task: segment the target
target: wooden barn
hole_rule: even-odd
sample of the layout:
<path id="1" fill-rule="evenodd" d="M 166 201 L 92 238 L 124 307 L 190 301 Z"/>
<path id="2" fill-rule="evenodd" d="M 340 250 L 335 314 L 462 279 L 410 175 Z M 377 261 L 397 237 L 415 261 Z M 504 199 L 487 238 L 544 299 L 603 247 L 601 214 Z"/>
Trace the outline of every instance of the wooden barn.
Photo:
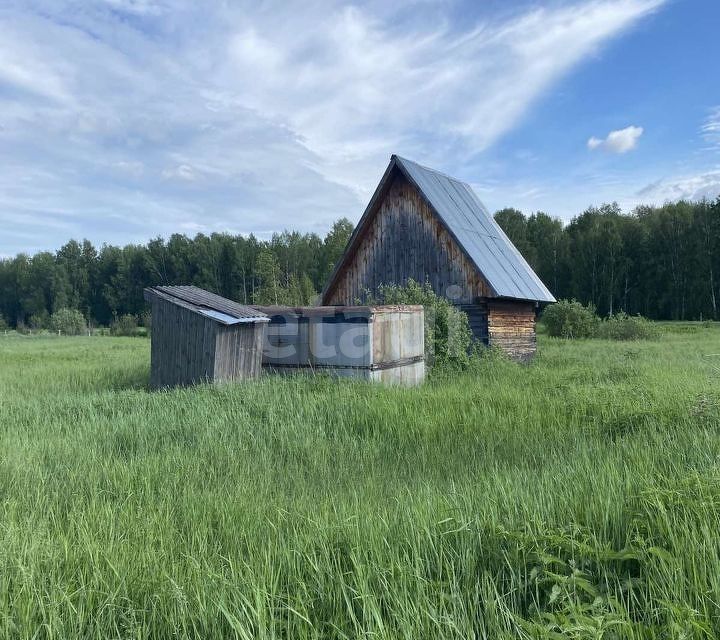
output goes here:
<path id="1" fill-rule="evenodd" d="M 262 357 L 266 328 L 269 318 L 264 313 L 192 286 L 159 286 L 145 289 L 145 299 L 151 304 L 152 314 L 151 343 L 151 386 L 155 388 L 182 386 L 205 382 L 226 382 L 258 377 L 261 373 Z"/>
<path id="2" fill-rule="evenodd" d="M 429 282 L 436 293 L 449 299 L 467 313 L 475 338 L 488 345 L 497 345 L 516 360 L 528 360 L 536 351 L 536 314 L 541 305 L 555 301 L 555 299 L 492 217 L 468 184 L 394 155 L 322 294 L 322 305 L 350 305 L 365 301 L 368 291 L 372 296 L 382 284 L 405 284 L 410 278 L 420 283 Z"/>

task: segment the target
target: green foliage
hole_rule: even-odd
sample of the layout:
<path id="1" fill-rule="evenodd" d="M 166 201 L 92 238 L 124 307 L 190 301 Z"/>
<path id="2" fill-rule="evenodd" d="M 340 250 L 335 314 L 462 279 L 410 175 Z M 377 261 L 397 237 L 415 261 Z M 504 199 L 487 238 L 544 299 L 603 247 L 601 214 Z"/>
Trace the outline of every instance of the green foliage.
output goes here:
<path id="1" fill-rule="evenodd" d="M 641 316 L 629 316 L 622 311 L 600 322 L 597 326 L 595 337 L 614 340 L 632 340 L 653 339 L 658 338 L 660 334 L 657 324 Z"/>
<path id="2" fill-rule="evenodd" d="M 39 312 L 35 314 L 30 317 L 29 324 L 30 328 L 34 331 L 49 329 L 51 326 L 51 321 L 50 314 L 44 309 Z"/>
<path id="3" fill-rule="evenodd" d="M 429 283 L 422 285 L 410 279 L 405 286 L 387 285 L 381 287 L 377 297 L 368 296 L 369 304 L 412 305 L 420 305 L 424 306 L 425 328 L 425 347 L 426 359 L 430 366 L 438 365 L 456 367 L 466 367 L 470 362 L 470 355 L 472 344 L 472 334 L 469 327 L 467 316 L 446 299 L 436 294 Z"/>
<path id="4" fill-rule="evenodd" d="M 125 314 L 114 319 L 110 327 L 110 333 L 114 336 L 134 336 L 138 334 L 138 319 L 135 315 L 129 314 Z"/>
<path id="5" fill-rule="evenodd" d="M 588 208 L 564 227 L 560 222 L 541 212 L 527 217 L 513 208 L 497 211 L 496 220 L 557 298 L 576 299 L 595 306 L 602 316 L 612 315 L 620 311 L 633 315 L 641 314 L 654 319 L 681 319 L 720 318 L 720 198 L 714 201 L 668 203 L 659 207 L 642 206 L 624 215 L 616 203 Z"/>
<path id="6" fill-rule="evenodd" d="M 326 237 L 323 244 L 321 274 L 322 285 L 326 282 L 330 276 L 335 266 L 342 256 L 354 229 L 354 225 L 346 218 L 342 218 L 334 223 L 332 228 Z"/>
<path id="7" fill-rule="evenodd" d="M 549 305 L 542 314 L 542 321 L 546 328 L 549 335 L 554 337 L 569 338 L 588 338 L 595 335 L 599 320 L 592 305 L 584 305 L 575 300 L 561 300 L 556 303 Z"/>
<path id="8" fill-rule="evenodd" d="M 347 219 L 338 221 L 324 238 L 312 233 L 285 232 L 273 235 L 269 241 L 261 241 L 256 238 L 217 233 L 210 235 L 199 234 L 192 239 L 176 233 L 167 240 L 156 238 L 144 245 L 129 245 L 121 248 L 106 244 L 98 251 L 91 243 L 71 241 L 55 253 L 43 252 L 30 256 L 22 254 L 10 259 L 0 259 L 0 312 L 14 324 L 17 318 L 26 325 L 34 315 L 53 312 L 63 308 L 78 308 L 91 324 L 109 326 L 115 317 L 131 314 L 139 317 L 146 309 L 143 293 L 144 287 L 162 284 L 192 284 L 245 304 L 252 304 L 254 292 L 263 300 L 290 304 L 311 304 L 343 251 L 353 226 Z M 273 256 L 276 271 L 267 283 L 267 268 L 262 275 L 256 271 L 259 254 L 264 251 Z"/>
<path id="9" fill-rule="evenodd" d="M 689 333 L 670 333 L 660 342 L 569 341 L 540 336 L 539 357 L 527 368 L 488 358 L 464 372 L 409 389 L 306 377 L 266 377 L 254 383 L 147 392 L 150 352 L 147 341 L 122 338 L 31 339 L 0 336 L 0 404 L 2 525 L 0 529 L 0 636 L 10 638 L 268 638 L 310 640 L 351 638 L 456 640 L 460 638 L 623 640 L 711 639 L 719 637 L 720 513 L 720 397 L 716 359 L 720 325 Z"/>
<path id="10" fill-rule="evenodd" d="M 23 322 L 21 321 L 17 323 L 16 328 L 17 333 L 21 335 L 27 335 L 31 333 L 31 329 Z"/>
<path id="11" fill-rule="evenodd" d="M 152 315 L 149 310 L 145 310 L 140 317 L 140 322 L 141 326 L 145 328 L 150 333 L 152 326 Z"/>
<path id="12" fill-rule="evenodd" d="M 6 331 L 9 327 L 9 326 L 5 318 L 1 313 L 0 316 L 0 331 Z"/>
<path id="13" fill-rule="evenodd" d="M 259 281 L 259 285 L 253 296 L 253 303 L 260 305 L 275 305 L 286 304 L 287 300 L 287 292 L 282 286 L 280 281 L 281 275 L 281 270 L 279 262 L 276 256 L 268 249 L 263 249 L 259 254 L 255 266 L 255 271 Z"/>
<path id="14" fill-rule="evenodd" d="M 597 338 L 613 340 L 645 340 L 659 338 L 660 332 L 657 324 L 641 316 L 630 316 L 622 312 L 600 320 L 591 304 L 586 306 L 574 300 L 561 300 L 556 303 L 548 306 L 543 313 L 541 320 L 549 335 L 554 337 L 569 338 Z M 701 325 L 695 325 L 700 330 Z"/>
<path id="15" fill-rule="evenodd" d="M 62 308 L 53 313 L 50 319 L 50 327 L 53 331 L 57 331 L 64 335 L 73 336 L 80 335 L 86 331 L 86 322 L 81 312 L 75 309 Z"/>

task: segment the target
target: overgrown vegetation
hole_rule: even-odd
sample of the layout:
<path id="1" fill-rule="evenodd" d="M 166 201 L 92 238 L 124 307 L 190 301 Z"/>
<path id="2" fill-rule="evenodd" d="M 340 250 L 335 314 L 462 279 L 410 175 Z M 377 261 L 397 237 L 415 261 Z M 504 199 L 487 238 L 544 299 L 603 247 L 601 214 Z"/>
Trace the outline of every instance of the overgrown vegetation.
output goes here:
<path id="1" fill-rule="evenodd" d="M 660 333 L 657 324 L 640 316 L 630 316 L 622 312 L 609 317 L 602 319 L 597 316 L 593 305 L 583 305 L 575 300 L 560 300 L 555 304 L 549 305 L 542 314 L 542 321 L 550 336 L 569 339 L 588 338 L 598 338 L 616 340 L 630 340 L 653 339 L 659 337 Z"/>
<path id="2" fill-rule="evenodd" d="M 598 325 L 596 335 L 600 338 L 616 340 L 627 340 L 654 339 L 659 337 L 660 332 L 656 324 L 641 316 L 630 316 L 622 312 L 602 320 Z"/>
<path id="3" fill-rule="evenodd" d="M 547 306 L 542 315 L 542 321 L 550 336 L 569 339 L 576 338 L 586 338 L 593 337 L 596 333 L 599 320 L 592 305 L 584 305 L 576 300 L 560 300 L 556 303 Z"/>
<path id="4" fill-rule="evenodd" d="M 720 398 L 718 350 L 720 327 L 696 325 L 697 331 L 668 332 L 664 340 L 632 343 L 559 340 L 540 335 L 540 356 L 530 367 L 480 359 L 468 374 L 439 377 L 418 389 L 400 389 L 316 378 L 267 378 L 257 383 L 148 393 L 149 342 L 124 338 L 0 338 L 0 636 L 11 638 L 199 638 L 376 639 L 545 638 L 658 640 L 720 638 L 717 604 L 720 599 Z"/>
<path id="5" fill-rule="evenodd" d="M 110 333 L 114 336 L 133 336 L 137 334 L 138 326 L 138 321 L 137 317 L 131 314 L 125 314 L 114 319 L 110 326 Z"/>
<path id="6" fill-rule="evenodd" d="M 74 309 L 62 308 L 51 315 L 49 322 L 49 328 L 64 335 L 73 336 L 80 335 L 86 331 L 87 327 L 85 319 L 79 311 Z"/>
<path id="7" fill-rule="evenodd" d="M 462 368 L 469 366 L 472 347 L 472 336 L 466 314 L 460 311 L 446 299 L 436 294 L 429 283 L 420 284 L 411 279 L 405 286 L 385 285 L 374 298 L 368 291 L 366 301 L 371 304 L 410 305 L 420 305 L 424 306 L 425 332 L 425 351 L 427 363 L 431 366 L 440 366 Z"/>

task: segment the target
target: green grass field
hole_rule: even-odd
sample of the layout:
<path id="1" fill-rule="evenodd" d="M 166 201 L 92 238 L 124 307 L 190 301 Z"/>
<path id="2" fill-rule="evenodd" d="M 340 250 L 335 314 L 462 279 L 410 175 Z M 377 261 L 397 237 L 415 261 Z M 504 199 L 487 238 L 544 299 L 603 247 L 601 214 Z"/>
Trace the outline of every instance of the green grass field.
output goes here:
<path id="1" fill-rule="evenodd" d="M 438 376 L 419 389 L 398 389 L 321 379 L 275 378 L 234 386 L 148 393 L 149 341 L 135 338 L 26 338 L 0 335 L 0 637 L 5 638 L 497 638 L 717 638 L 720 628 L 720 328 L 686 324 L 677 332 L 667 325 L 662 340 L 634 343 L 541 341 L 538 360 L 526 368 L 489 357 L 463 376 Z"/>

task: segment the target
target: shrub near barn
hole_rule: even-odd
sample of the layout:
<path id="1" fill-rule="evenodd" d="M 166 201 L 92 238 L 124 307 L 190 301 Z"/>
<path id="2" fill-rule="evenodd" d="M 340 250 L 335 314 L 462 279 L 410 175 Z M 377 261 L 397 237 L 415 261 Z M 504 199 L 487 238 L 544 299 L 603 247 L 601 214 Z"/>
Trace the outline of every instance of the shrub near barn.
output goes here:
<path id="1" fill-rule="evenodd" d="M 547 307 L 542 316 L 542 320 L 550 336 L 566 338 L 588 338 L 594 335 L 598 321 L 594 307 L 590 305 L 586 306 L 575 300 L 561 300 L 556 303 Z"/>
<path id="2" fill-rule="evenodd" d="M 592 304 L 586 306 L 575 300 L 561 300 L 555 304 L 548 307 L 542 315 L 542 321 L 550 336 L 569 339 L 590 338 L 596 338 L 614 340 L 632 340 L 653 339 L 659 337 L 660 331 L 655 323 L 641 316 L 632 316 L 622 312 L 610 316 L 604 319 L 598 317 Z"/>

